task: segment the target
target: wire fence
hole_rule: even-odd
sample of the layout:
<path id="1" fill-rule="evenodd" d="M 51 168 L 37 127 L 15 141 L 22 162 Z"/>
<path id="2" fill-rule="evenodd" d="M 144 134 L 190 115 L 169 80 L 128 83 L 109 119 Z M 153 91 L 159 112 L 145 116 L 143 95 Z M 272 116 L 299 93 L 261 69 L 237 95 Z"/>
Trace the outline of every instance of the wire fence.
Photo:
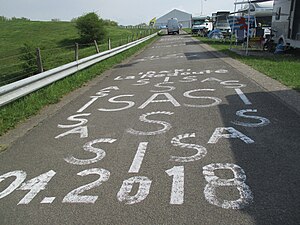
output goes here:
<path id="1" fill-rule="evenodd" d="M 98 43 L 95 41 L 92 43 L 75 43 L 72 45 L 69 44 L 61 47 L 39 49 L 39 46 L 34 46 L 34 49 L 26 49 L 24 53 L 24 47 L 20 48 L 14 55 L 0 58 L 0 86 L 8 84 L 37 74 L 43 71 L 46 71 L 83 58 L 102 52 L 128 43 L 137 40 L 154 33 L 156 30 L 142 30 L 126 36 L 122 35 L 115 35 L 112 39 L 108 38 L 107 40 Z"/>

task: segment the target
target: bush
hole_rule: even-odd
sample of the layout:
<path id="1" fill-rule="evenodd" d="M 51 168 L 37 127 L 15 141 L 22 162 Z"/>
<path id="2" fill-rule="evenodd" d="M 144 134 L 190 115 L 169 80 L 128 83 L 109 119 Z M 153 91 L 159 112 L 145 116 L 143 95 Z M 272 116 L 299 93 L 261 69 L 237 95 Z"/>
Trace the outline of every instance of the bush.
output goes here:
<path id="1" fill-rule="evenodd" d="M 81 40 L 85 43 L 89 42 L 93 42 L 95 40 L 99 41 L 104 39 L 106 35 L 106 32 L 104 26 L 104 21 L 95 13 L 89 13 L 87 14 L 82 16 L 76 19 L 76 28 L 78 29 Z"/>
<path id="2" fill-rule="evenodd" d="M 30 44 L 26 43 L 21 47 L 21 51 L 20 51 L 22 55 L 18 58 L 22 61 L 23 61 L 22 67 L 24 71 L 24 73 L 30 76 L 38 73 L 38 69 L 36 59 L 36 50 L 34 46 Z"/>

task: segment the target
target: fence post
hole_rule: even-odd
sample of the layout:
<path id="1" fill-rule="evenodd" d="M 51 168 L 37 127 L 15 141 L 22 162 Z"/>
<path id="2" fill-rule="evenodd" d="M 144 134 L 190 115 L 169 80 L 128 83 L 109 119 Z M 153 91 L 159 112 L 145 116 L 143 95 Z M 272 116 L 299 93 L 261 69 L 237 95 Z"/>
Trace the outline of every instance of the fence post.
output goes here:
<path id="1" fill-rule="evenodd" d="M 37 60 L 37 64 L 39 73 L 42 73 L 43 71 L 42 59 L 41 54 L 40 48 L 37 48 L 36 50 Z"/>
<path id="2" fill-rule="evenodd" d="M 111 41 L 109 37 L 108 42 L 108 50 L 111 50 Z"/>
<path id="3" fill-rule="evenodd" d="M 96 48 L 96 52 L 99 53 L 100 52 L 99 49 L 98 45 L 96 40 L 94 40 L 95 48 Z"/>
<path id="4" fill-rule="evenodd" d="M 78 61 L 79 57 L 79 47 L 78 43 L 75 43 L 75 61 Z"/>

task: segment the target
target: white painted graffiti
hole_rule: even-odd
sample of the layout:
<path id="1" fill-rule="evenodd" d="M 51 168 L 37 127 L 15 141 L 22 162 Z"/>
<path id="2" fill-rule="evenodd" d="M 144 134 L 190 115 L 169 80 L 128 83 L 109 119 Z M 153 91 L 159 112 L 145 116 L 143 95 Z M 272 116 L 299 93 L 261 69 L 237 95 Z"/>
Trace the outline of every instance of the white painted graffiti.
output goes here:
<path id="1" fill-rule="evenodd" d="M 221 138 L 230 139 L 239 139 L 243 141 L 243 142 L 247 144 L 251 144 L 255 141 L 248 137 L 244 134 L 232 127 L 218 127 L 220 128 L 216 128 L 212 136 L 208 142 L 210 144 L 214 144 L 218 142 Z M 224 133 L 224 131 L 226 131 L 229 133 Z"/>
<path id="2" fill-rule="evenodd" d="M 136 107 L 136 109 L 143 110 L 150 106 L 163 105 L 176 108 L 181 106 L 195 108 L 215 107 L 222 103 L 222 99 L 210 96 L 202 96 L 216 93 L 216 89 L 199 87 L 195 89 L 186 91 L 182 94 L 184 98 L 183 102 L 178 101 L 170 92 L 177 90 L 176 82 L 185 83 L 190 83 L 199 81 L 198 86 L 207 82 L 216 83 L 228 91 L 235 92 L 245 105 L 252 104 L 242 90 L 246 85 L 237 80 L 227 80 L 208 76 L 228 74 L 229 70 L 223 69 L 214 70 L 208 69 L 197 71 L 189 69 L 168 70 L 141 72 L 137 74 L 121 75 L 114 78 L 114 82 L 127 82 L 134 86 L 151 85 L 147 97 L 141 101 L 135 94 L 121 93 L 118 86 L 113 86 L 102 89 L 92 96 L 90 100 L 78 110 L 77 114 L 69 116 L 66 124 L 58 124 L 59 129 L 70 129 L 54 138 L 59 139 L 72 134 L 82 138 L 88 138 L 88 119 L 91 113 L 83 113 L 97 101 L 101 101 L 97 107 L 97 113 L 108 112 L 116 113 Z M 203 174 L 207 183 L 204 189 L 205 199 L 211 204 L 226 209 L 242 209 L 253 202 L 253 195 L 249 187 L 246 183 L 246 176 L 244 170 L 238 165 L 227 163 L 215 163 L 203 167 Z M 165 171 L 168 176 L 172 178 L 169 204 L 174 205 L 183 205 L 185 198 L 185 165 L 203 159 L 208 153 L 208 149 L 199 144 L 192 144 L 189 139 L 196 140 L 196 133 L 183 133 L 172 138 L 170 142 L 174 151 L 169 157 L 169 161 L 179 164 Z M 137 146 L 136 151 L 131 163 L 128 163 L 128 173 L 137 175 L 120 181 L 122 184 L 117 194 L 117 201 L 126 205 L 138 204 L 145 201 L 150 193 L 152 182 L 151 178 L 139 175 L 147 151 L 151 150 L 151 143 L 142 140 Z M 50 171 L 26 182 L 26 173 L 22 171 L 16 171 L 0 176 L 0 182 L 11 177 L 17 178 L 10 186 L 0 193 L 0 199 L 10 194 L 15 190 L 30 190 L 18 204 L 28 204 L 48 183 L 55 174 L 54 170 Z M 126 133 L 136 136 L 149 136 L 160 135 L 172 131 L 172 117 L 168 117 L 166 122 L 160 117 L 174 115 L 174 112 L 160 110 L 139 115 L 139 123 L 127 129 Z M 110 173 L 107 169 L 94 168 L 82 171 L 76 174 L 79 176 L 98 175 L 99 177 L 96 181 L 79 187 L 67 193 L 61 202 L 65 203 L 76 203 L 93 204 L 98 200 L 98 195 L 82 195 L 87 191 L 98 187 L 110 179 Z M 105 159 L 106 151 L 98 146 L 107 145 L 112 146 L 118 139 L 109 138 L 98 138 L 83 145 L 83 151 L 91 156 L 81 159 L 71 155 L 64 158 L 67 163 L 80 166 L 93 164 Z M 229 139 L 252 145 L 255 141 L 240 131 L 232 127 L 216 127 L 206 144 L 210 146 Z M 270 124 L 269 119 L 251 114 L 257 113 L 257 109 L 244 109 L 236 112 L 237 120 L 230 122 L 234 125 L 253 128 L 266 126 Z M 239 190 L 239 198 L 231 201 L 217 195 L 225 187 Z M 183 58 L 188 57 L 180 53 L 163 56 L 151 56 L 139 60 L 141 61 Z M 235 178 L 229 179 L 223 179 L 215 175 L 215 170 L 231 170 Z M 51 204 L 56 197 L 46 197 L 40 203 L 45 204 Z M 201 56 L 198 54 L 191 54 L 189 58 Z M 120 92 L 113 95 L 112 92 Z"/>
<path id="3" fill-rule="evenodd" d="M 225 163 L 227 164 L 216 163 L 218 164 L 211 164 L 203 167 L 203 174 L 205 178 L 208 183 L 204 190 L 204 194 L 207 201 L 212 204 L 225 209 L 242 209 L 251 204 L 253 200 L 253 196 L 249 186 L 245 183 L 246 181 L 246 175 L 244 171 L 240 166 L 233 164 Z M 240 194 L 240 198 L 236 200 L 232 201 L 221 199 L 217 196 L 216 191 L 217 188 L 221 188 L 223 187 L 233 187 L 237 188 Z M 215 170 L 230 170 L 233 172 L 234 178 L 230 179 L 222 179 L 215 175 Z"/>
<path id="4" fill-rule="evenodd" d="M 148 79 L 158 78 L 169 77 L 188 76 L 203 75 L 215 73 L 216 74 L 227 74 L 228 70 L 223 69 L 213 70 L 205 69 L 207 70 L 197 71 L 193 71 L 190 69 L 177 69 L 173 70 L 153 71 L 144 72 L 140 72 L 138 75 L 120 75 L 113 79 L 116 81 L 133 80 L 137 79 L 149 81 Z M 212 81 L 212 79 L 217 79 L 215 78 L 209 78 L 202 81 L 203 82 Z M 134 85 L 143 85 L 140 83 L 144 83 L 145 81 L 143 82 L 139 82 L 136 84 L 131 84 Z M 234 87 L 239 87 L 242 85 L 238 84 L 229 84 L 232 85 L 237 85 Z M 224 83 L 223 85 L 228 85 L 228 83 Z M 218 80 L 219 82 L 223 82 L 222 80 Z"/>
<path id="5" fill-rule="evenodd" d="M 165 171 L 168 175 L 173 177 L 172 187 L 171 191 L 170 204 L 180 205 L 184 203 L 184 167 L 182 166 L 176 166 L 171 169 Z"/>
<path id="6" fill-rule="evenodd" d="M 79 176 L 85 176 L 93 174 L 100 175 L 99 179 L 89 184 L 80 187 L 75 189 L 67 194 L 64 198 L 62 202 L 65 203 L 86 203 L 84 204 L 91 203 L 95 203 L 98 198 L 98 196 L 83 195 L 79 195 L 84 192 L 100 186 L 103 182 L 105 182 L 109 179 L 110 175 L 110 172 L 104 169 L 93 168 L 95 169 L 90 169 L 82 171 L 77 174 Z"/>
<path id="7" fill-rule="evenodd" d="M 181 140 L 189 138 L 194 138 L 196 137 L 195 133 L 191 133 L 193 134 L 189 134 L 179 135 L 175 137 L 171 140 L 171 144 L 176 147 L 191 149 L 192 149 L 198 152 L 197 153 L 191 156 L 186 157 L 172 156 L 171 157 L 170 161 L 181 162 L 191 162 L 202 159 L 207 153 L 207 152 L 206 148 L 200 145 L 182 143 Z"/>
<path id="8" fill-rule="evenodd" d="M 173 112 L 169 112 L 163 111 L 162 112 L 158 111 L 159 112 L 153 112 L 141 115 L 139 119 L 143 122 L 153 124 L 158 124 L 163 126 L 163 128 L 159 130 L 155 131 L 148 132 L 140 131 L 135 130 L 131 128 L 126 130 L 128 134 L 129 133 L 135 135 L 150 136 L 157 135 L 165 133 L 171 129 L 172 128 L 171 124 L 164 121 L 154 120 L 150 120 L 146 118 L 148 116 L 161 114 L 166 115 L 171 115 L 175 114 Z"/>
<path id="9" fill-rule="evenodd" d="M 153 46 L 152 49 L 168 48 L 176 47 L 185 46 L 187 45 L 185 44 L 171 44 L 173 45 L 169 44 L 171 45 L 161 45 Z"/>
<path id="10" fill-rule="evenodd" d="M 201 96 L 194 96 L 190 94 L 196 92 L 208 91 L 212 92 L 216 90 L 214 89 L 195 89 L 197 90 L 193 90 L 185 92 L 184 95 L 186 97 L 194 99 L 209 99 L 214 101 L 214 102 L 210 104 L 198 105 L 185 104 L 185 106 L 189 107 L 200 108 L 211 107 L 219 105 L 222 101 L 221 99 L 215 97 Z"/>
<path id="11" fill-rule="evenodd" d="M 248 109 L 244 110 L 240 110 L 236 112 L 236 115 L 242 118 L 259 120 L 261 122 L 257 123 L 249 123 L 238 121 L 234 121 L 230 123 L 232 123 L 239 126 L 250 127 L 261 127 L 266 126 L 270 124 L 270 120 L 269 120 L 266 118 L 260 116 L 256 116 L 244 115 L 247 113 L 257 113 L 257 110 L 255 109 Z"/>
<path id="12" fill-rule="evenodd" d="M 142 176 L 136 176 L 138 177 L 133 177 L 128 179 L 124 181 L 121 187 L 119 193 L 118 191 L 117 197 L 120 202 L 126 202 L 124 203 L 130 205 L 135 204 L 141 202 L 146 199 L 150 191 L 151 184 L 152 182 L 149 178 Z M 139 184 L 139 188 L 137 193 L 133 196 L 130 196 L 133 186 L 134 183 L 138 183 Z"/>
<path id="13" fill-rule="evenodd" d="M 116 140 L 117 139 L 105 138 L 100 138 L 102 139 L 97 139 L 87 143 L 83 146 L 84 151 L 89 152 L 96 154 L 96 155 L 94 158 L 90 159 L 78 159 L 72 156 L 66 157 L 64 160 L 68 163 L 76 165 L 89 165 L 97 162 L 101 160 L 106 156 L 106 152 L 102 149 L 93 147 L 94 144 L 103 143 L 107 143 L 111 144 L 115 142 Z"/>

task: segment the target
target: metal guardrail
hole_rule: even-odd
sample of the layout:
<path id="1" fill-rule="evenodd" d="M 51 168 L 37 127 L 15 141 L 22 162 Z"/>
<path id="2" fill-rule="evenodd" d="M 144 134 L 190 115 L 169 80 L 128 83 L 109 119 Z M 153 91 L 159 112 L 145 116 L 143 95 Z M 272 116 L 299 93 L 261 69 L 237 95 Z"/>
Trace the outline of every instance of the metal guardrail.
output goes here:
<path id="1" fill-rule="evenodd" d="M 5 105 L 37 90 L 48 85 L 66 77 L 90 66 L 131 48 L 135 46 L 152 38 L 158 34 L 156 33 L 139 40 L 117 47 L 113 49 L 84 58 L 64 65 L 36 75 L 21 80 L 4 86 L 0 87 L 0 107 Z"/>

